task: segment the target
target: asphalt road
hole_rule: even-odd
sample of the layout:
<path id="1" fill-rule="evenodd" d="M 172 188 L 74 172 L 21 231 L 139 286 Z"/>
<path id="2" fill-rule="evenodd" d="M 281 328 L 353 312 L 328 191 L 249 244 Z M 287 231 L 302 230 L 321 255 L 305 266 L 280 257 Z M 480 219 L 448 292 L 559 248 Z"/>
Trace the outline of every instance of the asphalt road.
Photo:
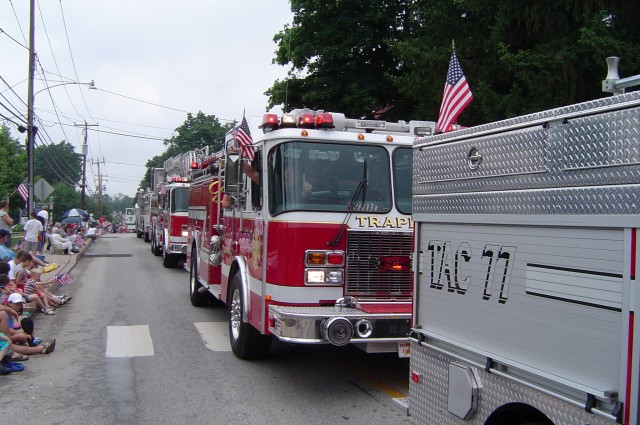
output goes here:
<path id="1" fill-rule="evenodd" d="M 57 339 L 56 351 L 50 355 L 34 355 L 25 363 L 26 371 L 0 377 L 2 387 L 0 423 L 91 424 L 408 424 L 412 421 L 392 399 L 408 394 L 408 359 L 400 359 L 394 354 L 367 354 L 354 347 L 302 346 L 274 343 L 269 358 L 258 361 L 239 361 L 229 349 L 226 326 L 226 309 L 220 306 L 197 308 L 190 305 L 188 294 L 188 273 L 181 269 L 164 269 L 159 258 L 151 254 L 150 245 L 130 234 L 126 235 L 107 235 L 90 247 L 71 273 L 76 279 L 58 292 L 73 295 L 73 300 L 52 316 L 37 315 L 36 334 L 46 340 L 52 337 Z"/>

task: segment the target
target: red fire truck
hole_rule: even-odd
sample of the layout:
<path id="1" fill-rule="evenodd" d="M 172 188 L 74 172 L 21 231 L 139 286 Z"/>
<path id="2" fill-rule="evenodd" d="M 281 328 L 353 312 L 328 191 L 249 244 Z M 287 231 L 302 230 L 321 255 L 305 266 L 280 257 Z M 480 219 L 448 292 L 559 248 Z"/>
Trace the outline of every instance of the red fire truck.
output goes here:
<path id="1" fill-rule="evenodd" d="M 239 358 L 253 358 L 267 354 L 272 336 L 288 342 L 307 344 L 329 343 L 338 346 L 353 343 L 368 352 L 397 352 L 407 355 L 411 313 L 412 279 L 412 232 L 411 209 L 412 144 L 415 137 L 433 133 L 435 123 L 422 121 L 393 123 L 381 121 L 347 119 L 343 114 L 298 110 L 282 116 L 265 114 L 261 127 L 264 133 L 253 145 L 255 157 L 250 164 L 245 162 L 234 131 L 226 135 L 226 150 L 207 159 L 199 168 L 201 175 L 192 180 L 189 207 L 189 246 L 185 266 L 190 272 L 190 293 L 192 305 L 206 305 L 211 294 L 229 307 L 229 335 L 233 351 Z"/>
<path id="2" fill-rule="evenodd" d="M 167 159 L 164 163 L 164 170 L 166 174 L 166 181 L 160 184 L 157 201 L 158 209 L 157 217 L 152 221 L 151 240 L 151 251 L 155 256 L 163 255 L 163 266 L 169 268 L 177 267 L 180 261 L 184 261 L 187 252 L 189 183 L 189 171 L 195 156 L 195 150 Z"/>

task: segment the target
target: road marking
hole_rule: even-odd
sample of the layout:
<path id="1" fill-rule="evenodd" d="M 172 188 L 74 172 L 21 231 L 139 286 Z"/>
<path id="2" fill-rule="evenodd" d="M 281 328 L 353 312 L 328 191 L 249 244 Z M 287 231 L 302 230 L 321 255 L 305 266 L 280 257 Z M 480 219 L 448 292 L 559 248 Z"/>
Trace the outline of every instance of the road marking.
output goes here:
<path id="1" fill-rule="evenodd" d="M 106 357 L 126 357 L 149 356 L 153 356 L 154 352 L 153 343 L 150 334 L 148 325 L 139 325 L 135 326 L 107 326 L 107 340 Z"/>
<path id="2" fill-rule="evenodd" d="M 373 385 L 393 399 L 398 398 L 403 398 L 407 396 L 407 394 L 398 390 L 381 379 L 366 372 L 360 371 L 359 373 L 364 380 Z"/>
<path id="3" fill-rule="evenodd" d="M 229 339 L 228 328 L 228 322 L 198 322 L 194 324 L 207 348 L 213 351 L 217 351 L 222 352 L 231 350 Z"/>

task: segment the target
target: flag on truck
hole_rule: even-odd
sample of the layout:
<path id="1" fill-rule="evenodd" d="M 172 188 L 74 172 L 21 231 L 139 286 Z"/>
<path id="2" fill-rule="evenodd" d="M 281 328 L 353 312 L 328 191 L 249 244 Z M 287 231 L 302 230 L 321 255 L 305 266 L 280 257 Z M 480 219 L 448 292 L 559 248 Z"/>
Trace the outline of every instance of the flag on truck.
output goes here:
<path id="1" fill-rule="evenodd" d="M 464 75 L 454 50 L 451 56 L 450 63 L 445 84 L 443 98 L 436 127 L 436 133 L 439 133 L 451 131 L 452 125 L 457 119 L 460 114 L 473 99 L 472 93 Z"/>
<path id="2" fill-rule="evenodd" d="M 245 116 L 243 114 L 243 118 L 241 124 L 235 132 L 235 137 L 241 147 L 243 156 L 249 160 L 253 160 L 254 156 L 253 141 L 247 121 Z"/>
<path id="3" fill-rule="evenodd" d="M 18 194 L 23 201 L 26 202 L 28 201 L 28 189 L 24 182 L 23 182 L 17 187 L 16 192 L 17 190 Z"/>

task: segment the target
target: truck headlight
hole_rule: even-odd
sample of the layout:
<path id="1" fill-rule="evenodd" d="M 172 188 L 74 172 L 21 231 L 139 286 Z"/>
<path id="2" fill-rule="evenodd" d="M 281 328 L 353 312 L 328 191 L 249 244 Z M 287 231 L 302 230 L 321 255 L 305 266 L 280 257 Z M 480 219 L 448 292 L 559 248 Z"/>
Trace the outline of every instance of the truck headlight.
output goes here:
<path id="1" fill-rule="evenodd" d="M 305 284 L 310 285 L 343 285 L 343 270 L 329 269 L 305 269 Z"/>

